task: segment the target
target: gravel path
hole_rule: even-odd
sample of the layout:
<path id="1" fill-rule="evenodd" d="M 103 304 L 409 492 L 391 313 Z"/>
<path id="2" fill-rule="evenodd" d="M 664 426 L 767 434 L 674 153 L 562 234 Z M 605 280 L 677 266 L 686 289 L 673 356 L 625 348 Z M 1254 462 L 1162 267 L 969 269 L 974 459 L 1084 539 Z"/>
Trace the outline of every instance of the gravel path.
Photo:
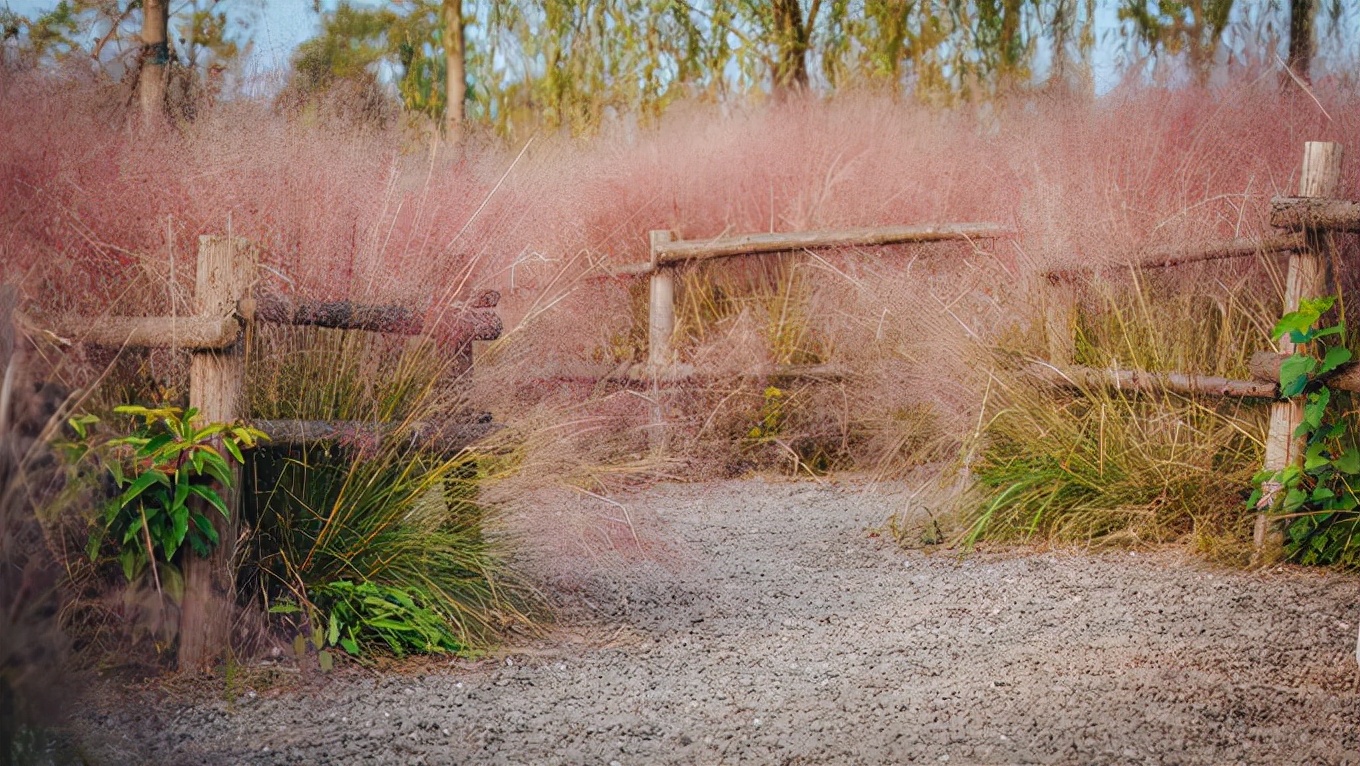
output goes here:
<path id="1" fill-rule="evenodd" d="M 258 693 L 93 717 L 106 753 L 130 753 L 128 761 L 163 763 L 547 764 L 1153 763 L 1360 763 L 1360 699 L 1354 655 L 1360 588 L 1355 579 L 1296 570 L 1256 575 L 1217 570 L 1173 554 L 981 554 L 965 558 L 900 551 L 865 532 L 902 503 L 901 488 L 747 480 L 711 485 L 665 485 L 623 500 L 633 518 L 670 542 L 668 556 L 628 562 L 554 557 L 535 566 L 563 601 L 583 605 L 550 641 L 476 664 L 416 675 L 338 674 L 302 691 Z"/>

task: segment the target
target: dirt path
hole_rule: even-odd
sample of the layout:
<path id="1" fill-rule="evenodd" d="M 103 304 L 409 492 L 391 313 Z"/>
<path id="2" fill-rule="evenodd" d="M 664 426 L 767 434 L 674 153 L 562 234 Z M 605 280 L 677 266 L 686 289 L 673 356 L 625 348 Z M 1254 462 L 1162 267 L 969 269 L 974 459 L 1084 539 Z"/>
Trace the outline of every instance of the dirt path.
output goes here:
<path id="1" fill-rule="evenodd" d="M 662 486 L 627 500 L 634 515 L 656 519 L 676 547 L 670 564 L 543 566 L 562 597 L 607 613 L 602 626 L 566 627 L 553 643 L 491 662 L 417 677 L 337 677 L 306 693 L 242 695 L 135 717 L 98 719 L 113 748 L 158 763 L 397 763 L 770 764 L 942 763 L 1360 763 L 1360 708 L 1354 652 L 1360 593 L 1357 580 L 1314 573 L 1254 575 L 1218 571 L 1171 555 L 979 555 L 968 558 L 903 552 L 867 535 L 902 498 L 864 485 L 828 486 L 755 480 L 702 486 Z"/>

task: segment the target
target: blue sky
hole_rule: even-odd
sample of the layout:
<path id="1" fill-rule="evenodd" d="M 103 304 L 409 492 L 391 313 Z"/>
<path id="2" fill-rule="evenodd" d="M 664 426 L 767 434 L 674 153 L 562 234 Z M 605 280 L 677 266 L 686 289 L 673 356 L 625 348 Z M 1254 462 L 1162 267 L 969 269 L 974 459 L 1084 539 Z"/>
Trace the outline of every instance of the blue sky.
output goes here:
<path id="1" fill-rule="evenodd" d="M 248 64 L 249 69 L 257 73 L 284 67 L 296 46 L 319 30 L 319 17 L 312 9 L 312 0 L 220 0 L 218 7 L 228 10 L 235 19 L 248 20 L 252 24 L 251 41 L 253 45 Z M 1097 93 L 1106 92 L 1115 85 L 1121 68 L 1118 30 L 1117 3 L 1112 0 L 1101 0 L 1096 3 L 1095 33 L 1097 42 L 1092 62 Z M 57 5 L 57 0 L 0 0 L 0 6 L 30 16 L 49 10 Z M 1258 12 L 1266 1 L 1238 3 L 1234 14 Z M 381 0 L 350 0 L 357 5 L 382 5 Z M 1037 66 L 1042 71 L 1046 63 L 1046 52 L 1041 52 Z M 178 10 L 188 0 L 172 0 L 172 10 Z M 337 0 L 323 0 L 323 8 L 333 8 Z"/>

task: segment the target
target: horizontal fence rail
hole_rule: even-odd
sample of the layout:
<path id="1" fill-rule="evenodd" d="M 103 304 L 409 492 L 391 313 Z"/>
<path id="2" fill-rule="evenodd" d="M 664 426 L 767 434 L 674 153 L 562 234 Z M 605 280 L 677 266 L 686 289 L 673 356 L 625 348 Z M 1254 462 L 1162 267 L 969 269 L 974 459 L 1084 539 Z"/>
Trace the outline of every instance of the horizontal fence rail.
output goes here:
<path id="1" fill-rule="evenodd" d="M 653 265 L 664 266 L 705 259 L 818 249 L 881 246 L 899 244 L 984 240 L 1007 237 L 1014 233 L 1009 229 L 995 223 L 961 223 L 853 228 L 849 229 L 805 232 L 749 234 L 701 240 L 672 240 L 652 247 Z"/>

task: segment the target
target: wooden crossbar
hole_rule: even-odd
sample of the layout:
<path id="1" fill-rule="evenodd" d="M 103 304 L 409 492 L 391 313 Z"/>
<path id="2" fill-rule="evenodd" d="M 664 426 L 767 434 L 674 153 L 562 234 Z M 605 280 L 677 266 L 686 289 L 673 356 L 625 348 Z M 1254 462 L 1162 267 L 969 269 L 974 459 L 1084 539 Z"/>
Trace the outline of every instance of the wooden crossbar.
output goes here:
<path id="1" fill-rule="evenodd" d="M 1342 232 L 1360 232 L 1360 202 L 1327 198 L 1299 196 L 1295 197 L 1274 197 L 1271 202 L 1272 210 L 1270 220 L 1272 226 L 1292 231 L 1323 230 Z"/>
<path id="2" fill-rule="evenodd" d="M 749 234 L 703 240 L 678 240 L 654 243 L 653 250 L 654 262 L 658 265 L 672 265 L 687 261 L 724 257 L 829 248 L 879 246 L 897 244 L 994 239 L 1014 235 L 1011 229 L 995 223 L 958 223 L 854 228 L 848 229 L 804 232 Z"/>

